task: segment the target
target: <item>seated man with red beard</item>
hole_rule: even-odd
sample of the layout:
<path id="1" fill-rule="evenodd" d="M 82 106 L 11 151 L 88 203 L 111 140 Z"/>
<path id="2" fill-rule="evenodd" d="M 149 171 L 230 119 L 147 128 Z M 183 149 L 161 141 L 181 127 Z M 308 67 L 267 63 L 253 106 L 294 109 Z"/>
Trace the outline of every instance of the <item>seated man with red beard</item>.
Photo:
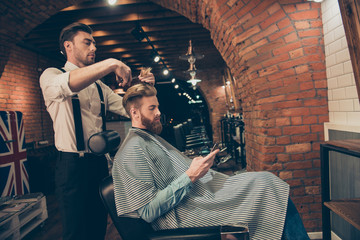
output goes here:
<path id="1" fill-rule="evenodd" d="M 153 86 L 144 83 L 135 85 L 128 89 L 123 99 L 123 105 L 131 119 L 132 127 L 116 155 L 112 171 L 114 184 L 115 201 L 118 215 L 140 217 L 151 224 L 154 230 L 193 227 L 228 225 L 234 224 L 246 225 L 249 229 L 251 239 L 300 239 L 309 239 L 296 209 L 289 197 L 289 185 L 270 172 L 250 172 L 229 176 L 210 169 L 219 150 L 215 150 L 205 157 L 197 157 L 192 160 L 188 158 L 159 136 L 162 129 L 160 118 L 159 104 L 156 96 L 157 92 Z"/>

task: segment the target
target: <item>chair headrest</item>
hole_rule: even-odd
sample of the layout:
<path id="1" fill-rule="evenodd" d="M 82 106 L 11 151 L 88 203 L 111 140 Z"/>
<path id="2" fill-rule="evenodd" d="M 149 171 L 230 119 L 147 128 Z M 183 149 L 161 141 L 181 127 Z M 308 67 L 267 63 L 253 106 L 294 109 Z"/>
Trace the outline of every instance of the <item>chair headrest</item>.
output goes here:
<path id="1" fill-rule="evenodd" d="M 92 153 L 96 154 L 101 155 L 108 153 L 115 150 L 119 147 L 121 141 L 120 134 L 115 131 L 111 130 L 107 130 L 107 131 L 100 132 L 93 135 L 89 138 L 88 142 L 88 146 Z"/>

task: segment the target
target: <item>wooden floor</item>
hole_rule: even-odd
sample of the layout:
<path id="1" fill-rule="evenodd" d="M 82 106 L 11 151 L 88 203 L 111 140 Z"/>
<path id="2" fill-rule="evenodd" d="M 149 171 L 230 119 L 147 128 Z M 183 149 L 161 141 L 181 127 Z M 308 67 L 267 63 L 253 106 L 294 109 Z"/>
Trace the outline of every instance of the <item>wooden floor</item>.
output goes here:
<path id="1" fill-rule="evenodd" d="M 58 206 L 57 201 L 55 195 L 46 195 L 47 204 L 48 218 L 45 223 L 40 226 L 36 228 L 25 237 L 24 240 L 62 240 L 62 227 L 61 223 L 60 214 L 58 210 Z M 105 239 L 108 240 L 122 240 L 118 233 L 109 216 L 108 221 L 107 231 Z"/>

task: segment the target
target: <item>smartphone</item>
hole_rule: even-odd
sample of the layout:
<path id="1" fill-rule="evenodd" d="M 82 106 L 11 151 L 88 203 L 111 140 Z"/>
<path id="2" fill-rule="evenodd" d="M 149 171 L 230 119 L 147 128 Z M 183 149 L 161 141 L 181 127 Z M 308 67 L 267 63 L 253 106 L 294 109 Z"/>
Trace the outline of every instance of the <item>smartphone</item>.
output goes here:
<path id="1" fill-rule="evenodd" d="M 221 153 L 225 151 L 226 149 L 227 151 L 227 147 L 223 147 L 225 148 L 220 149 L 219 153 Z"/>
<path id="2" fill-rule="evenodd" d="M 215 142 L 215 143 L 212 148 L 211 151 L 211 152 L 215 150 L 215 148 L 216 150 L 219 144 L 219 142 Z"/>

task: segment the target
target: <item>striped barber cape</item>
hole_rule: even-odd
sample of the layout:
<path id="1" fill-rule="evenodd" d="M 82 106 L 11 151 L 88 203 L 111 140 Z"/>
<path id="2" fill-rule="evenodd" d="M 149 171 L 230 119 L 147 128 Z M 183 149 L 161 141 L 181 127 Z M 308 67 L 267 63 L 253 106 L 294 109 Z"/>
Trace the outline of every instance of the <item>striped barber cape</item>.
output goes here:
<path id="1" fill-rule="evenodd" d="M 289 193 L 289 185 L 270 172 L 251 172 L 239 174 L 230 177 L 224 174 L 211 170 L 203 178 L 195 182 L 191 190 L 177 206 L 151 223 L 155 230 L 185 227 L 194 227 L 233 224 L 248 225 L 251 239 L 273 240 L 281 239 L 284 223 Z M 188 169 L 191 160 L 185 156 L 159 136 L 140 129 L 131 128 L 128 134 L 116 155 L 112 171 L 114 182 L 114 189 L 117 212 L 119 216 L 135 211 L 149 203 L 156 195 L 158 191 L 163 189 Z"/>

